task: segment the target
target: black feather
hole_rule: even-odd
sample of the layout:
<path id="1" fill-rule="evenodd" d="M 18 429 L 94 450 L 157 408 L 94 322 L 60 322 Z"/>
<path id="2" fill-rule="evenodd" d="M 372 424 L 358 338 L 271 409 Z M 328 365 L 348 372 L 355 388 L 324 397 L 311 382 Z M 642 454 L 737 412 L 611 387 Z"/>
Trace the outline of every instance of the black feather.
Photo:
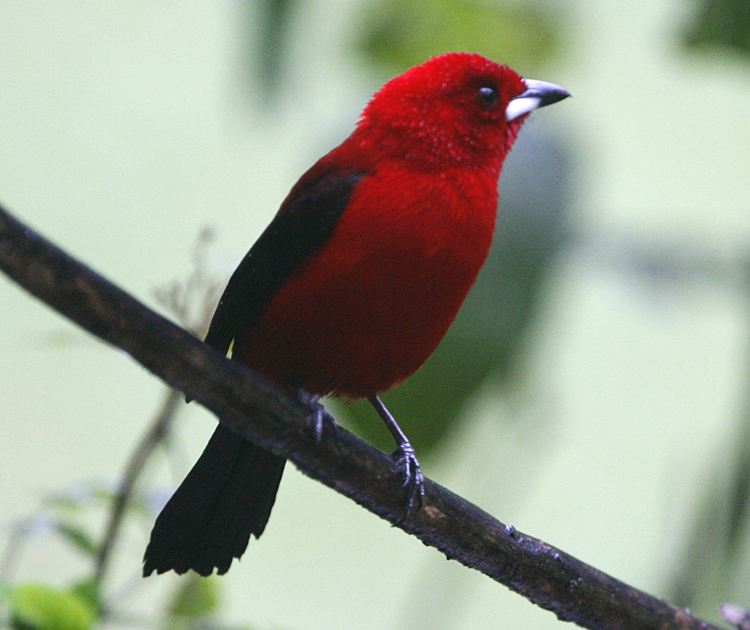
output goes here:
<path id="1" fill-rule="evenodd" d="M 349 171 L 336 171 L 327 173 L 294 191 L 296 195 L 285 202 L 272 221 L 240 263 L 230 279 L 215 312 L 205 340 L 211 346 L 226 353 L 236 334 L 264 312 L 268 304 L 290 275 L 331 236 L 354 188 L 363 175 Z"/>
<path id="2" fill-rule="evenodd" d="M 143 575 L 148 576 L 153 572 L 162 573 L 169 570 L 182 574 L 191 569 L 203 576 L 211 575 L 215 567 L 221 575 L 228 570 L 234 557 L 243 555 L 251 534 L 257 538 L 262 534 L 272 508 L 285 463 L 284 459 L 254 445 L 224 426 L 219 424 L 203 453 L 156 520 L 144 558 Z"/>
<path id="3" fill-rule="evenodd" d="M 233 559 L 242 557 L 251 535 L 260 537 L 271 513 L 286 460 L 259 447 L 219 424 L 198 461 L 157 518 L 144 556 L 143 575 L 173 570 L 181 574 L 191 569 L 203 576 L 211 575 L 215 567 L 220 575 L 228 570 Z M 351 171 L 330 171 L 316 177 L 304 176 L 290 194 L 273 220 L 244 258 L 230 279 L 212 320 L 205 342 L 225 354 L 236 335 L 247 328 L 263 313 L 274 296 L 291 274 L 329 239 L 361 175 Z"/>

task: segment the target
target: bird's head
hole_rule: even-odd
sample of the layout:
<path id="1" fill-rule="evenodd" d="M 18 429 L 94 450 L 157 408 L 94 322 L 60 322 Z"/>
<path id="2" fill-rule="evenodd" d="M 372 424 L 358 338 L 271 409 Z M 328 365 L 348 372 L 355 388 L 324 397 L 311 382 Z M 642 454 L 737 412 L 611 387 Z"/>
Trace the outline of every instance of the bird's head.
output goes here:
<path id="1" fill-rule="evenodd" d="M 505 156 L 510 149 L 524 120 L 533 109 L 556 102 L 568 96 L 568 92 L 558 86 L 540 81 L 524 80 L 514 71 L 477 54 L 448 53 L 431 59 L 390 80 L 374 96 L 363 112 L 357 132 L 371 141 L 382 157 L 389 155 L 397 159 L 410 158 L 424 163 L 425 168 L 453 165 L 486 167 L 500 167 Z"/>

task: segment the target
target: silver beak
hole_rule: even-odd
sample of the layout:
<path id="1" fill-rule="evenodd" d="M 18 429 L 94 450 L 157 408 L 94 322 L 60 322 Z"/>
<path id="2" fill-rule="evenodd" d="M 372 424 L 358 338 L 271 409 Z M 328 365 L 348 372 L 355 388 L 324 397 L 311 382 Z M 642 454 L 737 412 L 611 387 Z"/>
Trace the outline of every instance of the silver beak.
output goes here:
<path id="1" fill-rule="evenodd" d="M 510 101 L 505 111 L 507 121 L 511 121 L 538 108 L 552 104 L 571 96 L 569 92 L 563 88 L 553 83 L 530 79 L 524 79 L 527 89 L 520 95 Z"/>

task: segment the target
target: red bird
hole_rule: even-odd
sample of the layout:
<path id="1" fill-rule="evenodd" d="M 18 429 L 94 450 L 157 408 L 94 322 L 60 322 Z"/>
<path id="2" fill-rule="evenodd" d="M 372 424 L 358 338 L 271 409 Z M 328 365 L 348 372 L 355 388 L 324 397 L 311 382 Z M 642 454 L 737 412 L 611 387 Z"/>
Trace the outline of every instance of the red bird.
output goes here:
<path id="1" fill-rule="evenodd" d="M 225 353 L 233 346 L 232 358 L 290 389 L 311 394 L 370 399 L 399 444 L 395 454 L 409 489 L 407 512 L 422 495 L 422 476 L 411 444 L 377 397 L 414 373 L 435 349 L 453 321 L 486 258 L 494 231 L 501 166 L 529 112 L 569 96 L 564 89 L 549 83 L 522 79 L 516 72 L 477 54 L 451 53 L 433 58 L 388 82 L 369 102 L 352 134 L 305 173 L 284 200 L 276 216 L 234 272 L 213 317 L 205 342 Z M 251 534 L 258 538 L 266 526 L 286 461 L 219 425 L 199 460 L 157 518 L 144 559 L 144 574 L 193 570 L 202 575 L 227 572 L 233 560 L 243 555 Z"/>

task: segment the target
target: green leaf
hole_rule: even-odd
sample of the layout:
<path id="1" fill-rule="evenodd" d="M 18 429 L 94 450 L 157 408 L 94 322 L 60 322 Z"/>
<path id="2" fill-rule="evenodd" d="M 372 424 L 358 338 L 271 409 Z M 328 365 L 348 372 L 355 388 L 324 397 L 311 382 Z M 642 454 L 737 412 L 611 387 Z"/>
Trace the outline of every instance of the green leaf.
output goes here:
<path id="1" fill-rule="evenodd" d="M 91 627 L 96 617 L 96 610 L 79 595 L 70 591 L 56 588 L 41 584 L 27 584 L 15 588 L 11 594 L 11 627 L 17 630 L 85 630 Z"/>
<path id="2" fill-rule="evenodd" d="M 538 66 L 556 53 L 560 46 L 560 21 L 552 11 L 543 9 L 537 5 L 503 4 L 478 0 L 420 0 L 406 3 L 401 0 L 375 4 L 372 15 L 366 20 L 359 46 L 370 58 L 393 74 L 423 62 L 431 56 L 448 51 L 478 52 L 486 56 L 524 71 Z"/>
<path id="3" fill-rule="evenodd" d="M 168 609 L 171 616 L 193 618 L 206 616 L 216 611 L 220 603 L 219 588 L 216 579 L 210 577 L 204 578 L 191 574 L 181 581 Z"/>
<path id="4" fill-rule="evenodd" d="M 101 609 L 101 602 L 99 590 L 99 586 L 93 577 L 76 582 L 71 588 L 71 592 L 82 599 L 85 602 L 93 609 L 97 611 Z"/>
<path id="5" fill-rule="evenodd" d="M 746 0 L 704 0 L 696 14 L 684 37 L 685 45 L 691 48 L 699 48 L 715 47 L 729 49 L 745 55 L 750 54 L 750 2 Z"/>

